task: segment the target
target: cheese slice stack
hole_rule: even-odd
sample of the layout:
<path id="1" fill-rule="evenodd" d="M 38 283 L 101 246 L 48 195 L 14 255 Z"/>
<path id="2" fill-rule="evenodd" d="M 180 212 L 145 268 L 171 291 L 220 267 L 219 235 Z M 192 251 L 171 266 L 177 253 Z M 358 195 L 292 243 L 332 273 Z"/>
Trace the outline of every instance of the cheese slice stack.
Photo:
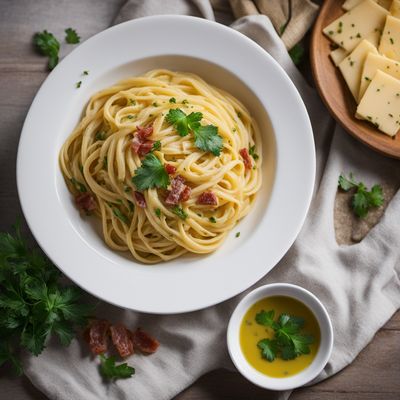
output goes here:
<path id="1" fill-rule="evenodd" d="M 347 12 L 323 29 L 324 34 L 339 47 L 330 52 L 330 56 L 333 62 L 339 69 L 349 89 L 358 105 L 355 117 L 367 120 L 376 126 L 376 128 L 389 135 L 393 136 L 400 131 L 400 0 L 346 0 L 342 6 Z"/>

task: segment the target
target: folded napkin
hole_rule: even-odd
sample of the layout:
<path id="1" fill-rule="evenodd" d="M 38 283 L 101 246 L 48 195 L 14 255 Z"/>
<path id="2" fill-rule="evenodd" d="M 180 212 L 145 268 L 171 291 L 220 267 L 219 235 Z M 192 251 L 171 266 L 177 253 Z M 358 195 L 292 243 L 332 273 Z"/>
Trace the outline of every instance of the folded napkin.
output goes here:
<path id="1" fill-rule="evenodd" d="M 329 363 L 315 381 L 319 381 L 338 372 L 352 361 L 378 330 L 400 306 L 400 225 L 397 220 L 400 213 L 400 193 L 395 195 L 378 223 L 361 242 L 351 245 L 339 245 L 335 238 L 334 209 L 338 177 L 341 172 L 352 172 L 369 186 L 377 182 L 400 182 L 399 162 L 379 155 L 354 140 L 332 120 L 313 88 L 308 85 L 291 61 L 285 46 L 269 18 L 261 14 L 260 10 L 236 21 L 231 27 L 253 39 L 278 61 L 296 85 L 306 105 L 313 125 L 317 154 L 317 173 L 314 197 L 306 222 L 294 245 L 274 269 L 255 286 L 275 282 L 289 282 L 303 286 L 318 296 L 326 307 L 332 319 L 335 337 L 333 353 Z M 70 400 L 136 399 L 155 400 L 170 399 L 204 374 L 217 368 L 232 367 L 227 352 L 225 338 L 227 323 L 233 309 L 242 296 L 238 296 L 217 306 L 189 314 L 167 316 L 145 315 L 101 303 L 97 311 L 99 316 L 115 321 L 122 321 L 129 327 L 141 326 L 156 336 L 161 343 L 159 351 L 151 357 L 136 355 L 127 361 L 138 368 L 136 376 L 107 385 L 102 381 L 95 364 L 83 343 L 77 338 L 67 349 L 52 341 L 40 357 L 26 356 L 25 371 L 31 382 L 51 399 Z M 204 16 L 210 19 L 214 18 L 213 9 L 207 0 L 171 0 L 167 2 L 154 0 L 130 0 L 121 9 L 115 23 L 145 15 L 165 13 L 178 13 Z M 270 393 L 271 398 L 287 399 L 290 393 Z M 308 1 L 293 1 L 315 11 L 315 6 Z M 284 11 L 284 1 L 273 1 L 281 4 Z M 265 0 L 264 4 L 266 13 L 269 9 Z M 307 19 L 307 28 L 312 19 Z"/>

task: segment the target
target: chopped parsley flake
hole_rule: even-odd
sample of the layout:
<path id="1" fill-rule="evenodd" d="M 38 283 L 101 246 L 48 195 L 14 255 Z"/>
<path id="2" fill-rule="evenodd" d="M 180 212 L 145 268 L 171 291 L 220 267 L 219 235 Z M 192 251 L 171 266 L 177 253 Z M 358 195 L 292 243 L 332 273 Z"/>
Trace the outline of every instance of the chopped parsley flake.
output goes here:
<path id="1" fill-rule="evenodd" d="M 171 210 L 173 213 L 177 215 L 180 219 L 185 220 L 188 216 L 188 215 L 182 208 L 178 206 L 174 206 Z"/>
<path id="2" fill-rule="evenodd" d="M 209 220 L 211 223 L 216 223 L 217 222 L 215 218 L 216 217 L 210 217 Z"/>
<path id="3" fill-rule="evenodd" d="M 171 103 L 175 104 L 176 103 L 176 99 L 173 97 L 169 99 L 169 103 Z"/>

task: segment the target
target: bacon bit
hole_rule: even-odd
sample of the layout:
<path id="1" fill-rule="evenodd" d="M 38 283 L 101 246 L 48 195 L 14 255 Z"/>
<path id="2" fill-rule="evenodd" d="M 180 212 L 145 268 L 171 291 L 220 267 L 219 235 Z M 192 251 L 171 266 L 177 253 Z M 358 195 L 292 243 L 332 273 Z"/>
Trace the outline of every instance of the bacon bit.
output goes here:
<path id="1" fill-rule="evenodd" d="M 145 353 L 155 353 L 158 348 L 160 344 L 157 340 L 139 328 L 134 332 L 130 334 L 133 342 L 133 345 L 141 351 Z"/>
<path id="2" fill-rule="evenodd" d="M 171 189 L 168 194 L 167 198 L 165 199 L 165 203 L 168 205 L 175 205 L 179 203 L 182 194 L 187 186 L 185 184 L 185 180 L 181 175 L 177 175 L 176 177 L 172 179 L 171 184 Z"/>
<path id="3" fill-rule="evenodd" d="M 179 200 L 180 202 L 184 202 L 186 201 L 190 198 L 191 192 L 191 188 L 188 186 L 186 186 L 184 190 L 180 196 Z"/>
<path id="4" fill-rule="evenodd" d="M 153 126 L 143 127 L 141 126 L 137 126 L 137 130 L 136 135 L 139 139 L 143 141 L 148 137 L 152 135 L 153 131 Z"/>
<path id="5" fill-rule="evenodd" d="M 89 344 L 92 353 L 97 354 L 105 353 L 108 349 L 108 336 L 110 323 L 105 320 L 92 320 L 87 328 L 84 333 L 84 338 Z"/>
<path id="6" fill-rule="evenodd" d="M 250 170 L 252 167 L 252 162 L 249 154 L 247 148 L 244 148 L 239 151 L 239 152 L 243 159 L 243 164 L 244 162 L 245 168 L 246 170 Z"/>
<path id="7" fill-rule="evenodd" d="M 168 174 L 171 175 L 171 174 L 175 174 L 176 171 L 176 167 L 172 165 L 167 163 L 166 165 L 165 163 L 165 169 Z"/>
<path id="8" fill-rule="evenodd" d="M 198 198 L 196 202 L 197 204 L 204 205 L 209 205 L 216 206 L 218 203 L 216 195 L 211 191 L 205 191 L 207 192 L 203 192 Z"/>
<path id="9" fill-rule="evenodd" d="M 137 153 L 139 156 L 143 156 L 150 152 L 152 150 L 154 141 L 150 140 L 147 140 L 143 143 L 142 143 L 137 152 Z"/>
<path id="10" fill-rule="evenodd" d="M 75 201 L 78 208 L 86 212 L 89 212 L 95 210 L 97 206 L 94 197 L 91 193 L 85 192 L 86 193 L 81 193 L 75 196 Z"/>
<path id="11" fill-rule="evenodd" d="M 131 147 L 132 151 L 140 156 L 143 156 L 150 152 L 153 146 L 154 141 L 145 139 L 153 133 L 153 127 L 151 126 L 145 127 L 137 126 L 137 131 L 134 136 L 131 143 Z"/>
<path id="12" fill-rule="evenodd" d="M 134 353 L 133 343 L 131 337 L 130 332 L 125 326 L 121 324 L 113 325 L 110 328 L 112 342 L 116 348 L 121 357 L 126 358 Z"/>
<path id="13" fill-rule="evenodd" d="M 137 191 L 135 191 L 134 194 L 135 201 L 138 207 L 142 208 L 146 208 L 147 206 L 146 201 L 143 194 Z"/>

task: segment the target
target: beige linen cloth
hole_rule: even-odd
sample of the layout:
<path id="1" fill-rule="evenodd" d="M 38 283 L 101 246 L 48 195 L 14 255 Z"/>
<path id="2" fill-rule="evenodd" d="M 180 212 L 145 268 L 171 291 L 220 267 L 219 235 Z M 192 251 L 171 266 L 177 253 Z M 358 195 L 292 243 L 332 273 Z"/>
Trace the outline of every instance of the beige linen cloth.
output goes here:
<path id="1" fill-rule="evenodd" d="M 317 154 L 317 171 L 315 191 L 311 207 L 302 231 L 289 251 L 274 269 L 255 286 L 275 282 L 288 282 L 301 285 L 317 295 L 327 308 L 333 322 L 335 339 L 332 357 L 316 381 L 322 380 L 336 373 L 349 364 L 367 344 L 378 330 L 400 306 L 400 223 L 400 193 L 394 196 L 381 220 L 360 243 L 350 246 L 337 244 L 335 239 L 333 213 L 338 177 L 341 172 L 352 172 L 368 185 L 390 181 L 400 182 L 400 161 L 388 159 L 370 150 L 354 140 L 333 121 L 313 88 L 309 86 L 293 64 L 286 50 L 305 34 L 316 12 L 316 6 L 305 0 L 292 0 L 292 18 L 285 31 L 286 47 L 277 33 L 281 25 L 287 22 L 288 9 L 285 0 L 245 1 L 232 1 L 236 15 L 251 14 L 235 21 L 231 27 L 253 39 L 277 60 L 296 85 L 306 105 L 313 125 Z M 51 399 L 70 400 L 140 399 L 147 400 L 159 400 L 170 399 L 207 372 L 222 367 L 233 368 L 228 356 L 225 337 L 227 322 L 241 295 L 217 306 L 189 314 L 167 316 L 147 315 L 121 309 L 101 302 L 96 315 L 115 321 L 122 321 L 129 327 L 141 326 L 156 336 L 162 342 L 157 354 L 147 357 L 135 355 L 127 361 L 137 368 L 133 378 L 109 384 L 103 382 L 97 370 L 98 360 L 93 360 L 81 340 L 75 339 L 69 348 L 63 348 L 55 341 L 50 342 L 41 357 L 25 357 L 25 371 L 31 382 Z M 213 9 L 209 1 L 159 0 L 131 0 L 124 4 L 114 22 L 117 23 L 144 15 L 181 13 L 214 19 Z M 276 393 L 266 391 L 266 399 L 288 399 L 290 392 Z M 77 20 L 74 25 L 80 33 L 85 31 L 86 20 Z M 80 13 L 85 1 L 76 6 Z M 249 254 L 249 267 L 253 255 Z M 263 12 L 271 16 L 272 21 Z"/>

